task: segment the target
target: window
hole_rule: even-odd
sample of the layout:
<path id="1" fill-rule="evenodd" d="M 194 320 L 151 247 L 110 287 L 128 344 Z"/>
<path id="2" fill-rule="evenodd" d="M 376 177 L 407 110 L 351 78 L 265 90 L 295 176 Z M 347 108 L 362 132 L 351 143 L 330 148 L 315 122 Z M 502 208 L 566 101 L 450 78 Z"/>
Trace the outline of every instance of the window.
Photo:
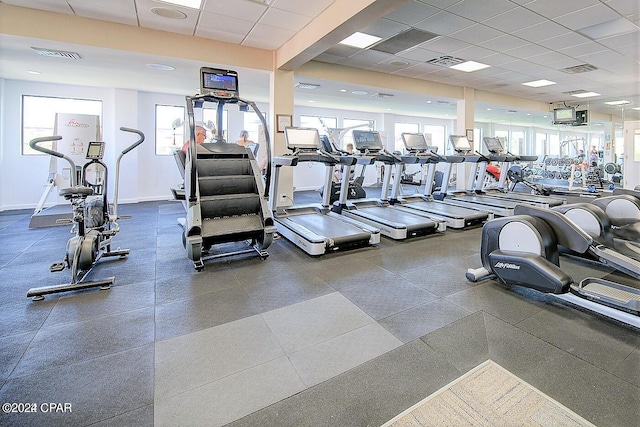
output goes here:
<path id="1" fill-rule="evenodd" d="M 547 134 L 545 133 L 536 133 L 535 138 L 535 142 L 534 153 L 532 154 L 538 155 L 540 159 L 541 158 L 546 154 L 546 148 Z"/>
<path id="2" fill-rule="evenodd" d="M 188 138 L 185 137 L 185 107 L 180 106 L 156 105 L 156 155 L 171 155 L 175 149 L 182 147 L 184 143 Z"/>
<path id="3" fill-rule="evenodd" d="M 516 155 L 520 154 L 523 150 L 525 143 L 525 133 L 522 131 L 511 131 L 511 142 L 508 148 L 508 151 Z"/>
<path id="4" fill-rule="evenodd" d="M 326 128 L 337 128 L 337 118 L 333 117 L 324 117 L 316 116 L 300 115 L 300 127 L 313 128 L 317 128 L 321 135 L 328 134 Z"/>
<path id="5" fill-rule="evenodd" d="M 54 135 L 56 113 L 97 115 L 102 123 L 102 101 L 96 100 L 77 99 L 23 95 L 22 100 L 22 145 L 21 150 L 23 155 L 39 155 L 39 153 L 29 147 L 29 142 L 34 138 Z"/>
<path id="6" fill-rule="evenodd" d="M 402 137 L 402 133 L 420 133 L 420 125 L 416 123 L 395 123 L 394 138 L 394 150 L 400 152 L 404 152 L 405 148 L 404 143 Z"/>
<path id="7" fill-rule="evenodd" d="M 208 133 L 207 138 L 204 142 L 210 142 L 215 131 L 217 135 L 217 130 L 213 131 L 217 126 L 217 109 L 213 108 L 202 108 L 202 115 L 203 119 L 202 121 L 207 129 L 209 129 Z M 225 140 L 229 142 L 228 125 L 228 111 L 223 109 L 222 128 L 222 135 Z M 237 135 L 232 137 L 232 143 L 236 140 Z"/>
<path id="8" fill-rule="evenodd" d="M 259 142 L 259 129 L 262 124 L 258 115 L 254 112 L 243 112 L 243 130 L 246 130 L 249 134 L 249 139 L 256 142 Z M 233 137 L 239 137 L 239 132 L 238 131 L 238 135 Z M 233 142 L 236 140 L 232 138 Z"/>
<path id="9" fill-rule="evenodd" d="M 446 145 L 446 129 L 444 125 L 424 125 L 423 130 L 428 146 L 438 146 L 438 153 L 445 153 Z"/>
<path id="10" fill-rule="evenodd" d="M 549 149 L 547 154 L 553 156 L 559 156 L 560 154 L 560 144 L 559 137 L 558 133 L 554 133 L 549 135 Z"/>

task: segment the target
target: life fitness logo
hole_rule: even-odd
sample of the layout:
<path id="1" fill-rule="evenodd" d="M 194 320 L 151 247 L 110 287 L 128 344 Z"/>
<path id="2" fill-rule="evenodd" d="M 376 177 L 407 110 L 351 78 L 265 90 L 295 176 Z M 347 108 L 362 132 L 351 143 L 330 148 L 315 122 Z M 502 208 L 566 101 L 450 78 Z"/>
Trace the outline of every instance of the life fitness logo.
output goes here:
<path id="1" fill-rule="evenodd" d="M 519 270 L 520 268 L 520 266 L 512 263 L 498 262 L 497 262 L 494 267 L 496 268 L 505 269 Z"/>
<path id="2" fill-rule="evenodd" d="M 90 125 L 85 123 L 81 123 L 74 119 L 70 119 L 66 124 L 65 126 L 68 127 L 79 127 L 83 128 L 90 127 Z"/>

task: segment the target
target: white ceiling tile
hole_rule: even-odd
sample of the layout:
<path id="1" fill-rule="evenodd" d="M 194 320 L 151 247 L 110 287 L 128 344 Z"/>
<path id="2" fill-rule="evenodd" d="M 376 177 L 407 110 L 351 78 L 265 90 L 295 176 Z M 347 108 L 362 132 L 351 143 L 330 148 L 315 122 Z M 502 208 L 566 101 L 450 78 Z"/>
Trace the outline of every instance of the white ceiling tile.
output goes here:
<path id="1" fill-rule="evenodd" d="M 531 43 L 517 48 L 506 50 L 505 53 L 521 58 L 525 58 L 526 59 L 534 56 L 539 55 L 550 52 L 550 50 L 546 48 L 536 44 Z"/>
<path id="2" fill-rule="evenodd" d="M 449 37 L 465 41 L 471 43 L 478 44 L 488 40 L 490 40 L 501 36 L 505 34 L 500 31 L 490 27 L 480 24 L 475 24 L 471 26 L 451 34 Z"/>
<path id="3" fill-rule="evenodd" d="M 548 18 L 553 18 L 570 13 L 583 8 L 595 5 L 600 3 L 599 0 L 580 0 L 579 3 L 575 1 L 543 0 L 535 0 L 523 6 Z"/>
<path id="4" fill-rule="evenodd" d="M 496 53 L 492 50 L 488 49 L 475 45 L 471 45 L 462 49 L 452 52 L 453 56 L 459 57 L 468 60 L 473 60 L 477 61 L 484 58 Z"/>
<path id="5" fill-rule="evenodd" d="M 562 49 L 557 49 L 558 51 L 571 57 L 576 57 L 582 55 L 606 51 L 606 48 L 600 44 L 592 41 L 578 45 L 572 46 Z"/>
<path id="6" fill-rule="evenodd" d="M 267 39 L 259 37 L 249 37 L 251 36 L 245 38 L 241 44 L 245 46 L 263 49 L 270 50 L 274 50 L 279 48 L 283 43 L 275 40 Z"/>
<path id="7" fill-rule="evenodd" d="M 501 53 L 494 53 L 496 54 L 483 58 L 483 62 L 494 67 L 500 66 L 500 65 L 512 62 L 518 58 L 505 54 Z"/>
<path id="8" fill-rule="evenodd" d="M 436 8 L 445 9 L 450 6 L 451 6 L 461 0 L 418 0 L 419 2 L 436 7 Z"/>
<path id="9" fill-rule="evenodd" d="M 399 53 L 395 56 L 402 58 L 405 58 L 410 60 L 423 62 L 427 61 L 442 55 L 438 52 L 417 47 L 417 48 L 410 49 Z"/>
<path id="10" fill-rule="evenodd" d="M 103 2 L 99 3 L 92 2 L 92 3 L 73 1 L 68 2 L 78 16 L 112 22 L 115 22 L 128 25 L 137 26 L 138 24 L 135 7 L 132 0 L 118 0 L 107 5 Z"/>
<path id="11" fill-rule="evenodd" d="M 332 63 L 336 63 L 344 59 L 344 57 L 340 56 L 333 55 L 325 53 L 323 53 L 314 58 L 314 60 L 315 60 L 323 62 Z"/>
<path id="12" fill-rule="evenodd" d="M 571 32 L 562 35 L 553 37 L 536 42 L 542 46 L 546 47 L 552 50 L 560 50 L 587 43 L 591 40 L 581 35 L 576 33 Z"/>
<path id="13" fill-rule="evenodd" d="M 488 19 L 482 22 L 483 24 L 499 30 L 508 33 L 543 22 L 546 19 L 539 15 L 524 8 L 518 7 Z"/>
<path id="14" fill-rule="evenodd" d="M 640 45 L 640 30 L 635 32 L 610 37 L 598 40 L 597 43 L 601 44 L 610 48 L 617 49 L 615 48 L 630 46 L 636 46 Z"/>
<path id="15" fill-rule="evenodd" d="M 512 35 L 516 36 L 529 41 L 534 42 L 569 33 L 570 31 L 566 28 L 552 21 L 545 21 L 513 32 Z"/>
<path id="16" fill-rule="evenodd" d="M 505 34 L 499 37 L 486 41 L 477 44 L 483 47 L 498 52 L 503 52 L 510 49 L 513 49 L 527 45 L 528 43 L 527 41 L 520 38 Z"/>
<path id="17" fill-rule="evenodd" d="M 69 6 L 65 0 L 29 0 L 28 2 L 24 0 L 2 0 L 2 3 L 21 7 L 30 8 L 65 14 L 73 14 L 73 10 Z"/>
<path id="18" fill-rule="evenodd" d="M 200 26 L 196 28 L 196 36 L 199 37 L 237 44 L 240 44 L 245 37 L 245 34 L 240 34 L 232 33 L 227 31 L 223 31 L 215 29 L 207 28 Z"/>
<path id="19" fill-rule="evenodd" d="M 490 18 L 496 15 L 507 11 L 516 7 L 518 7 L 508 0 L 484 0 L 480 1 L 476 0 L 464 0 L 447 8 L 447 10 L 451 12 L 477 22 L 480 22 Z"/>
<path id="20" fill-rule="evenodd" d="M 437 13 L 439 9 L 429 6 L 414 0 L 410 0 L 409 2 L 403 5 L 386 15 L 386 18 L 404 24 L 411 25 L 423 20 Z"/>
<path id="21" fill-rule="evenodd" d="M 637 0 L 606 0 L 606 5 L 612 8 L 622 15 L 622 16 L 626 16 L 640 13 L 640 2 Z"/>
<path id="22" fill-rule="evenodd" d="M 295 31 L 266 25 L 257 23 L 250 33 L 248 38 L 255 39 L 264 39 L 264 45 L 279 47 L 291 38 L 295 33 Z"/>
<path id="23" fill-rule="evenodd" d="M 212 13 L 202 12 L 198 24 L 198 28 L 201 29 L 215 30 L 224 32 L 228 32 L 232 34 L 239 34 L 246 36 L 251 30 L 255 24 L 251 21 L 248 21 Z"/>
<path id="24" fill-rule="evenodd" d="M 264 14 L 268 7 L 254 2 L 241 0 L 206 0 L 202 10 L 208 12 L 256 22 Z"/>
<path id="25" fill-rule="evenodd" d="M 345 45 L 338 44 L 326 50 L 325 53 L 327 53 L 335 56 L 339 56 L 343 58 L 346 58 L 355 54 L 359 52 L 360 49 Z"/>
<path id="26" fill-rule="evenodd" d="M 274 0 L 270 5 L 274 8 L 310 17 L 315 17 L 332 4 L 335 0 L 315 0 L 311 1 L 289 0 Z"/>
<path id="27" fill-rule="evenodd" d="M 368 50 L 364 50 L 340 62 L 340 64 L 357 67 L 362 67 L 366 68 L 390 58 L 392 55 L 385 53 L 376 51 Z"/>
<path id="28" fill-rule="evenodd" d="M 468 27 L 474 24 L 474 22 L 465 18 L 444 11 L 440 11 L 431 17 L 418 22 L 412 26 L 414 27 L 440 35 L 448 35 L 452 33 Z"/>
<path id="29" fill-rule="evenodd" d="M 616 19 L 621 17 L 616 12 L 603 4 L 596 4 L 596 5 L 575 11 L 571 13 L 557 17 L 555 21 L 573 30 L 577 30 L 583 28 L 599 24 Z"/>
<path id="30" fill-rule="evenodd" d="M 599 68 L 608 70 L 613 71 L 617 67 L 621 66 L 621 64 L 626 63 L 627 59 L 626 57 L 616 52 L 612 51 L 603 51 L 596 53 L 592 53 L 584 55 L 576 56 L 576 58 L 582 60 L 587 63 L 594 65 Z"/>
<path id="31" fill-rule="evenodd" d="M 361 32 L 379 37 L 385 39 L 400 33 L 412 27 L 408 25 L 399 23 L 385 18 L 382 18 L 377 20 L 373 23 L 362 29 L 359 31 Z"/>
<path id="32" fill-rule="evenodd" d="M 295 31 L 299 31 L 307 25 L 311 21 L 311 17 L 273 8 L 269 8 L 258 22 L 263 24 Z"/>
<path id="33" fill-rule="evenodd" d="M 425 49 L 443 53 L 447 54 L 454 51 L 462 49 L 469 46 L 469 44 L 465 42 L 455 39 L 447 37 L 438 37 L 422 44 L 418 47 Z"/>

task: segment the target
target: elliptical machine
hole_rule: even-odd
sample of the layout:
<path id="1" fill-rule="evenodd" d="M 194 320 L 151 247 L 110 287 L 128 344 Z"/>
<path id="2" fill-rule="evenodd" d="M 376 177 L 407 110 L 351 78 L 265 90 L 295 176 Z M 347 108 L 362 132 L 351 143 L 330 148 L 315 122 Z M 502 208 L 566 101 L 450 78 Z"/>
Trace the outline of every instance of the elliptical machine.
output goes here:
<path id="1" fill-rule="evenodd" d="M 69 268 L 71 272 L 71 279 L 69 283 L 59 285 L 30 288 L 26 295 L 35 301 L 45 299 L 43 295 L 98 287 L 108 290 L 116 278 L 112 277 L 101 280 L 85 281 L 92 268 L 101 257 L 116 257 L 125 258 L 129 253 L 129 249 L 121 249 L 111 250 L 112 238 L 120 231 L 116 221 L 120 218 L 117 211 L 119 170 L 122 157 L 142 143 L 146 137 L 141 131 L 121 126 L 120 130 L 137 134 L 140 138 L 117 157 L 113 207 L 111 211 L 107 196 L 108 170 L 103 160 L 105 142 L 90 141 L 85 158 L 89 160 L 81 169 L 78 177 L 76 166 L 71 158 L 59 152 L 37 145 L 44 142 L 62 140 L 61 136 L 38 137 L 30 141 L 29 146 L 37 151 L 66 160 L 70 165 L 71 175 L 70 179 L 71 187 L 60 189 L 59 194 L 71 202 L 73 213 L 72 219 L 58 220 L 59 223 L 73 224 L 71 232 L 76 234 L 68 240 L 63 261 L 51 264 L 50 272 L 59 272 Z M 101 180 L 89 183 L 87 170 L 93 166 L 101 168 L 104 174 Z M 79 186 L 77 180 L 82 180 Z"/>

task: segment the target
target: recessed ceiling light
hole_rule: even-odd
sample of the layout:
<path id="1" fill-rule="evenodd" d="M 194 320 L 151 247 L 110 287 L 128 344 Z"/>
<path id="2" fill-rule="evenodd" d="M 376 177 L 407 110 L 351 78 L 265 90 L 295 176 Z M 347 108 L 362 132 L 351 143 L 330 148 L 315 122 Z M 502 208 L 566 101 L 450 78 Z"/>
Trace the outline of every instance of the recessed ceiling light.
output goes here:
<path id="1" fill-rule="evenodd" d="M 203 0 L 155 0 L 156 2 L 165 3 L 196 9 L 200 9 L 202 1 Z"/>
<path id="2" fill-rule="evenodd" d="M 359 90 L 355 90 L 351 92 L 352 94 L 362 96 L 362 95 L 366 95 L 369 93 L 366 91 Z"/>
<path id="3" fill-rule="evenodd" d="M 309 103 L 315 103 L 315 101 L 313 100 L 308 100 Z"/>
<path id="4" fill-rule="evenodd" d="M 605 104 L 615 106 L 630 104 L 632 102 L 625 100 L 621 100 L 617 101 L 613 101 L 605 102 Z"/>
<path id="5" fill-rule="evenodd" d="M 147 64 L 148 67 L 156 70 L 165 71 L 171 71 L 175 69 L 175 67 L 169 65 L 156 63 L 150 63 L 152 64 Z"/>
<path id="6" fill-rule="evenodd" d="M 339 44 L 350 46 L 363 49 L 368 47 L 381 40 L 381 38 L 376 36 L 358 32 L 357 32 L 341 41 Z"/>
<path id="7" fill-rule="evenodd" d="M 27 73 L 36 75 L 40 75 L 41 73 L 41 72 L 33 70 L 28 70 Z"/>
<path id="8" fill-rule="evenodd" d="M 601 94 L 599 93 L 587 91 L 585 91 L 583 92 L 577 93 L 572 95 L 572 96 L 580 98 L 585 98 L 589 97 L 600 96 Z"/>
<path id="9" fill-rule="evenodd" d="M 640 107 L 634 107 L 631 109 L 635 110 L 639 110 L 640 112 Z"/>
<path id="10" fill-rule="evenodd" d="M 544 79 L 540 79 L 542 80 L 537 80 L 523 83 L 521 84 L 531 87 L 536 87 L 534 88 L 552 85 L 556 84 L 556 82 L 551 81 Z"/>
<path id="11" fill-rule="evenodd" d="M 629 20 L 621 17 L 616 19 L 591 26 L 576 30 L 579 33 L 595 40 L 607 37 L 633 32 L 638 30 L 638 27 Z"/>
<path id="12" fill-rule="evenodd" d="M 448 68 L 455 69 L 461 71 L 467 72 L 471 72 L 483 69 L 490 67 L 489 65 L 484 64 L 473 61 L 467 61 L 450 67 Z"/>
<path id="13" fill-rule="evenodd" d="M 188 16 L 183 12 L 175 9 L 160 7 L 155 8 L 151 8 L 151 12 L 159 16 L 170 19 L 184 19 Z"/>
<path id="14" fill-rule="evenodd" d="M 344 92 L 343 93 L 348 91 L 345 89 L 340 89 L 340 92 Z"/>

